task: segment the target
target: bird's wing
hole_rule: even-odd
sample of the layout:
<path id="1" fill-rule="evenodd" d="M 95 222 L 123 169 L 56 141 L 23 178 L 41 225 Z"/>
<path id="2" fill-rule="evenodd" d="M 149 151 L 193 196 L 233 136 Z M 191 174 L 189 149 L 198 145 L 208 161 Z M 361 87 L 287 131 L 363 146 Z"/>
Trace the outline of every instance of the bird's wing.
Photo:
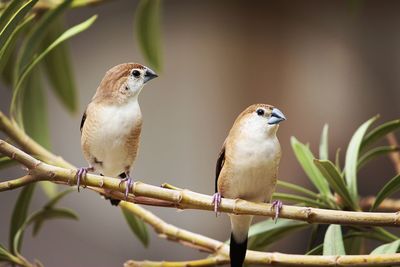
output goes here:
<path id="1" fill-rule="evenodd" d="M 86 110 L 83 115 L 81 120 L 80 129 L 80 130 L 82 134 L 82 129 L 86 120 L 87 115 L 86 112 Z"/>
<path id="2" fill-rule="evenodd" d="M 218 180 L 219 176 L 224 164 L 225 160 L 225 147 L 226 141 L 225 141 L 221 150 L 219 154 L 219 156 L 216 165 L 216 169 L 215 186 L 215 191 L 217 194 L 218 190 Z"/>

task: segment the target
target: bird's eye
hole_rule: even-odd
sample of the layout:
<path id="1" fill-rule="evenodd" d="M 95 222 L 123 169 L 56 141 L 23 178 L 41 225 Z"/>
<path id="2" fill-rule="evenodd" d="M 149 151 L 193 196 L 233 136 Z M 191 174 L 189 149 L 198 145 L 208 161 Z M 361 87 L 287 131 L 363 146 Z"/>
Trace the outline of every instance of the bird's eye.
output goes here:
<path id="1" fill-rule="evenodd" d="M 257 115 L 262 116 L 263 116 L 265 112 L 263 109 L 259 109 L 255 112 L 257 112 Z"/>
<path id="2" fill-rule="evenodd" d="M 132 75 L 136 78 L 138 78 L 140 76 L 140 72 L 138 70 L 134 70 L 132 73 Z"/>

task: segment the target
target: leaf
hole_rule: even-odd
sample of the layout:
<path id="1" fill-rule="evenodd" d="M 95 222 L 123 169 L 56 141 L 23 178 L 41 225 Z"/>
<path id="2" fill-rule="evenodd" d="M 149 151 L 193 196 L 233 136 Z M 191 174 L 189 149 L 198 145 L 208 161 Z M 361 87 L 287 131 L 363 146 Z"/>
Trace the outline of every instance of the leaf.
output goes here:
<path id="1" fill-rule="evenodd" d="M 94 16 L 83 22 L 67 30 L 48 47 L 33 60 L 21 74 L 18 81 L 16 86 L 15 86 L 13 94 L 11 103 L 10 112 L 14 119 L 21 124 L 23 123 L 20 112 L 21 112 L 20 94 L 21 86 L 34 67 L 50 52 L 55 48 L 61 43 L 79 33 L 87 29 L 93 24 L 97 17 L 95 14 Z"/>
<path id="2" fill-rule="evenodd" d="M 363 139 L 366 132 L 369 127 L 379 116 L 375 116 L 364 123 L 358 128 L 351 139 L 346 152 L 345 167 L 344 169 L 345 173 L 346 183 L 349 189 L 350 194 L 354 200 L 358 198 L 357 179 L 357 166 L 360 148 Z"/>
<path id="3" fill-rule="evenodd" d="M 16 72 L 17 78 L 27 66 L 33 59 L 35 54 L 39 47 L 39 45 L 50 27 L 54 22 L 71 4 L 72 0 L 65 0 L 56 7 L 46 12 L 35 24 L 32 30 L 28 33 L 21 46 L 19 55 L 17 59 Z"/>
<path id="4" fill-rule="evenodd" d="M 397 240 L 390 243 L 382 245 L 374 249 L 370 254 L 373 255 L 392 254 L 396 253 L 399 248 L 400 244 L 400 240 Z"/>
<path id="5" fill-rule="evenodd" d="M 278 186 L 284 188 L 295 191 L 299 193 L 302 193 L 314 199 L 317 199 L 318 197 L 319 196 L 315 193 L 301 186 L 289 182 L 281 181 L 283 180 L 278 180 L 277 183 Z"/>
<path id="6" fill-rule="evenodd" d="M 18 36 L 26 27 L 32 20 L 36 16 L 32 15 L 27 17 L 24 21 L 20 23 L 10 36 L 4 46 L 0 50 L 0 73 L 2 73 L 2 77 L 4 82 L 8 85 L 12 84 L 14 65 L 15 65 L 14 61 L 15 61 L 13 53 L 16 45 Z M 7 68 L 4 67 L 7 66 Z"/>
<path id="7" fill-rule="evenodd" d="M 57 193 L 58 192 L 58 188 L 56 184 L 48 181 L 43 181 L 38 184 L 42 187 L 41 188 L 47 197 L 50 198 L 54 197 Z"/>
<path id="8" fill-rule="evenodd" d="M 379 192 L 376 197 L 375 200 L 375 201 L 370 210 L 372 211 L 378 207 L 382 202 L 383 200 L 398 191 L 399 191 L 400 187 L 400 174 L 399 174 L 394 177 L 387 183 L 384 186 Z"/>
<path id="9" fill-rule="evenodd" d="M 399 129 L 400 127 L 400 119 L 390 121 L 378 126 L 369 132 L 364 138 L 361 145 L 360 149 L 361 151 L 363 150 L 391 132 L 393 132 Z"/>
<path id="10" fill-rule="evenodd" d="M 372 149 L 361 156 L 358 162 L 358 170 L 360 170 L 365 164 L 379 156 L 386 155 L 391 153 L 400 151 L 400 148 L 396 146 L 381 146 Z"/>
<path id="11" fill-rule="evenodd" d="M 311 199 L 307 197 L 300 196 L 292 194 L 284 193 L 279 193 L 275 192 L 273 195 L 273 199 L 276 199 L 284 201 L 292 202 L 298 204 L 298 203 L 302 203 L 308 206 L 317 207 L 323 207 L 327 208 L 327 206 L 322 203 L 315 200 Z"/>
<path id="12" fill-rule="evenodd" d="M 9 261 L 13 256 L 10 252 L 5 249 L 1 244 L 0 247 L 0 261 Z"/>
<path id="13" fill-rule="evenodd" d="M 291 139 L 292 150 L 293 149 L 296 157 L 305 172 L 311 181 L 320 192 L 323 196 L 330 196 L 331 194 L 327 181 L 325 180 L 323 176 L 313 162 L 314 157 L 312 153 L 309 148 L 305 145 L 301 143 L 293 136 Z"/>
<path id="14" fill-rule="evenodd" d="M 121 208 L 122 212 L 128 224 L 128 225 L 132 231 L 138 238 L 145 247 L 147 247 L 149 243 L 149 237 L 148 233 L 147 228 L 143 221 L 139 219 L 133 214 L 126 209 L 122 207 Z"/>
<path id="15" fill-rule="evenodd" d="M 343 178 L 336 168 L 334 164 L 330 161 L 326 160 L 316 160 L 315 158 L 314 162 L 325 178 L 336 193 L 340 195 L 343 200 L 346 207 L 350 207 L 354 210 L 359 210 L 358 204 L 356 200 L 352 198 L 346 185 Z"/>
<path id="16" fill-rule="evenodd" d="M 335 225 L 333 224 L 329 226 L 325 235 L 323 249 L 323 255 L 346 255 L 342 236 L 341 227 L 340 225 Z"/>
<path id="17" fill-rule="evenodd" d="M 41 81 L 40 72 L 38 68 L 35 68 L 31 73 L 28 78 L 27 82 L 22 85 L 24 88 L 29 86 L 29 90 L 23 90 L 21 94 L 23 94 L 23 117 L 25 130 L 33 139 L 46 148 L 50 148 L 50 136 L 48 123 L 46 95 L 43 91 L 43 87 Z"/>
<path id="18" fill-rule="evenodd" d="M 71 64 L 68 46 L 66 42 L 61 44 L 47 55 L 43 61 L 48 79 L 52 87 L 51 88 L 58 98 L 71 113 L 77 112 L 78 106 L 78 99 L 76 86 Z M 64 28 L 64 24 L 61 17 L 59 19 L 53 22 L 48 32 L 43 41 L 43 45 L 47 47 L 51 42 L 63 32 Z"/>
<path id="19" fill-rule="evenodd" d="M 17 27 L 19 23 L 37 2 L 37 0 L 30 0 L 25 3 L 21 6 L 19 6 L 19 3 L 23 1 L 16 1 L 18 5 L 17 10 L 11 15 L 8 14 L 7 10 L 5 11 L 9 17 L 9 19 L 5 18 L 4 19 L 2 15 L 2 21 L 1 19 L 0 25 L 4 25 L 5 26 L 0 29 L 0 48 L 4 46 L 8 40 L 10 36 L 14 31 Z M 9 8 L 12 6 L 14 9 L 14 5 L 9 4 Z"/>
<path id="20" fill-rule="evenodd" d="M 340 163 L 340 154 L 341 150 L 339 147 L 336 151 L 335 156 L 335 164 L 338 170 L 342 169 L 341 168 Z"/>
<path id="21" fill-rule="evenodd" d="M 79 218 L 77 214 L 73 211 L 69 209 L 63 208 L 45 208 L 37 213 L 30 219 L 30 223 L 33 223 L 33 236 L 36 236 L 41 228 L 44 222 L 51 219 L 67 219 L 78 220 Z"/>
<path id="22" fill-rule="evenodd" d="M 11 219 L 9 237 L 9 245 L 10 249 L 13 254 L 17 253 L 21 249 L 22 242 L 18 242 L 18 246 L 14 247 L 14 240 L 17 233 L 24 224 L 26 220 L 28 212 L 30 202 L 35 188 L 35 184 L 30 184 L 22 188 L 15 205 Z M 19 234 L 22 236 L 22 233 Z"/>
<path id="23" fill-rule="evenodd" d="M 282 237 L 287 235 L 293 232 L 310 226 L 311 225 L 305 222 L 289 220 L 285 219 L 279 219 L 275 224 L 273 220 L 266 220 L 255 224 L 250 227 L 249 234 L 249 244 L 248 248 L 258 250 L 264 248 L 269 245 L 278 240 Z"/>
<path id="24" fill-rule="evenodd" d="M 146 60 L 152 68 L 158 71 L 161 69 L 162 62 L 161 55 L 161 35 L 160 24 L 161 2 L 160 0 L 141 0 L 136 10 L 135 15 L 136 36 L 138 40 L 139 46 Z"/>
<path id="25" fill-rule="evenodd" d="M 49 209 L 54 207 L 60 200 L 70 193 L 75 191 L 75 189 L 68 189 L 61 192 L 60 192 L 54 196 L 48 201 L 44 207 L 45 208 Z"/>
<path id="26" fill-rule="evenodd" d="M 325 124 L 322 131 L 320 144 L 319 149 L 319 155 L 320 159 L 324 160 L 328 160 L 329 153 L 328 152 L 328 128 L 329 128 L 328 124 Z"/>

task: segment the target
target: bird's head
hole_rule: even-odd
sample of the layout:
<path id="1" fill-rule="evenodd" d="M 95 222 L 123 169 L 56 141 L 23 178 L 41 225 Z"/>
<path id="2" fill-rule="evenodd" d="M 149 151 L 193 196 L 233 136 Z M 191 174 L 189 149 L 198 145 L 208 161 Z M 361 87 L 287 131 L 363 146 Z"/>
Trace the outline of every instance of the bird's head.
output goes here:
<path id="1" fill-rule="evenodd" d="M 275 135 L 278 128 L 279 123 L 287 119 L 279 109 L 267 104 L 254 104 L 250 106 L 239 115 L 235 123 L 239 128 L 240 126 L 240 131 L 245 132 L 250 135 L 261 135 L 265 136 L 265 134 L 268 136 Z"/>
<path id="2" fill-rule="evenodd" d="M 124 63 L 116 66 L 107 71 L 97 90 L 95 97 L 96 98 L 100 97 L 103 100 L 114 103 L 125 103 L 130 99 L 137 98 L 142 89 L 147 82 L 159 76 L 155 72 L 147 67 L 137 63 Z"/>

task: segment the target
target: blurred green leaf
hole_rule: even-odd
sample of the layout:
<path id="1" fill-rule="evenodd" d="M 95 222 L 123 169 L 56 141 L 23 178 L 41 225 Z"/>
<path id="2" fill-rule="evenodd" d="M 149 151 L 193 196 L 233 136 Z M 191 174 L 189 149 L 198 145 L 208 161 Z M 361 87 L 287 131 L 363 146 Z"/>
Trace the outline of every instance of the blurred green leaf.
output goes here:
<path id="1" fill-rule="evenodd" d="M 319 196 L 315 193 L 301 186 L 289 182 L 281 181 L 283 180 L 278 180 L 277 183 L 278 187 L 280 187 L 295 191 L 299 193 L 302 193 L 314 199 L 317 199 L 318 197 Z"/>
<path id="2" fill-rule="evenodd" d="M 358 199 L 357 178 L 357 163 L 358 163 L 360 147 L 365 134 L 370 125 L 379 117 L 375 116 L 364 123 L 358 128 L 352 137 L 349 144 L 346 152 L 345 167 L 344 171 L 345 171 L 346 184 L 347 184 L 352 199 Z"/>
<path id="3" fill-rule="evenodd" d="M 72 113 L 76 112 L 78 108 L 78 102 L 77 91 L 75 83 L 75 79 L 73 74 L 67 42 L 64 42 L 48 54 L 43 61 L 47 75 L 52 87 L 53 91 L 66 108 Z M 64 26 L 63 19 L 61 18 L 53 22 L 47 34 L 44 39 L 43 46 L 47 47 L 48 45 L 64 31 Z"/>
<path id="4" fill-rule="evenodd" d="M 328 228 L 325 235 L 323 249 L 323 255 L 346 255 L 344 247 L 343 239 L 340 225 L 336 225 L 332 224 Z"/>
<path id="5" fill-rule="evenodd" d="M 398 174 L 387 183 L 384 186 L 379 192 L 377 195 L 374 203 L 370 210 L 372 210 L 371 211 L 375 209 L 381 204 L 383 200 L 398 191 L 399 191 L 400 187 L 400 174 Z"/>
<path id="6" fill-rule="evenodd" d="M 65 208 L 45 208 L 34 214 L 30 220 L 30 223 L 33 223 L 33 236 L 36 236 L 41 228 L 44 222 L 51 219 L 67 219 L 78 220 L 79 218 L 77 214 L 73 211 L 69 209 Z"/>
<path id="7" fill-rule="evenodd" d="M 7 157 L 0 157 L 0 169 L 6 168 L 15 164 L 16 164 L 16 162 Z"/>
<path id="8" fill-rule="evenodd" d="M 284 219 L 279 219 L 275 224 L 273 220 L 266 220 L 255 224 L 250 227 L 249 234 L 249 244 L 247 248 L 257 250 L 261 249 L 271 244 L 275 241 L 293 232 L 311 226 L 308 223 L 300 221 L 296 221 Z"/>
<path id="9" fill-rule="evenodd" d="M 18 242 L 18 246 L 14 247 L 14 240 L 17 234 L 21 236 L 22 240 L 22 233 L 17 233 L 24 224 L 26 220 L 28 213 L 29 206 L 31 201 L 35 186 L 34 182 L 33 184 L 29 184 L 22 189 L 19 195 L 15 205 L 11 219 L 9 235 L 9 243 L 10 249 L 13 254 L 17 253 L 20 250 L 22 242 Z"/>
<path id="10" fill-rule="evenodd" d="M 11 259 L 12 258 L 12 254 L 5 249 L 1 244 L 0 246 L 0 261 L 7 261 Z"/>
<path id="11" fill-rule="evenodd" d="M 373 255 L 389 254 L 393 254 L 396 253 L 399 248 L 400 244 L 400 240 L 397 240 L 390 243 L 382 245 L 374 249 L 370 254 Z"/>
<path id="12" fill-rule="evenodd" d="M 65 0 L 56 7 L 45 12 L 43 16 L 37 21 L 31 31 L 29 31 L 22 44 L 20 50 L 17 60 L 16 69 L 16 76 L 18 77 L 33 59 L 35 54 L 38 49 L 40 44 L 48 30 L 51 26 L 57 19 L 71 4 L 72 0 Z"/>
<path id="13" fill-rule="evenodd" d="M 47 197 L 50 198 L 54 197 L 57 193 L 58 192 L 58 188 L 56 184 L 48 181 L 43 181 L 39 183 L 39 184 L 41 188 Z"/>
<path id="14" fill-rule="evenodd" d="M 339 171 L 341 169 L 340 162 L 340 153 L 341 149 L 339 147 L 336 151 L 335 156 L 335 165 Z"/>
<path id="15" fill-rule="evenodd" d="M 7 25 L 12 17 L 13 16 L 15 16 L 15 14 L 24 4 L 25 0 L 13 0 L 15 1 L 10 1 L 9 3 L 5 9 L 1 14 L 0 19 L 0 31 L 2 31 Z"/>
<path id="16" fill-rule="evenodd" d="M 381 125 L 380 125 L 372 130 L 367 134 L 366 135 L 363 140 L 360 149 L 360 151 L 364 150 L 365 148 L 371 145 L 383 137 L 385 137 L 388 133 L 393 132 L 399 129 L 400 127 L 400 120 L 398 119 L 399 120 L 395 120 L 387 122 Z"/>
<path id="17" fill-rule="evenodd" d="M 14 56 L 14 52 L 19 34 L 25 30 L 26 26 L 28 26 L 35 16 L 33 15 L 27 17 L 24 21 L 19 24 L 10 36 L 4 46 L 0 50 L 0 71 L 3 80 L 7 85 L 11 85 L 13 78 L 13 73 L 15 62 Z M 7 66 L 7 68 L 4 67 Z"/>
<path id="18" fill-rule="evenodd" d="M 161 35 L 160 24 L 161 2 L 160 0 L 141 0 L 136 10 L 135 14 L 135 18 L 136 34 L 139 46 L 145 58 L 151 67 L 160 72 L 162 66 L 161 49 Z"/>
<path id="19" fill-rule="evenodd" d="M 328 128 L 329 128 L 328 124 L 325 124 L 322 131 L 320 144 L 319 149 L 319 156 L 321 160 L 328 160 L 329 155 L 328 148 Z"/>
<path id="20" fill-rule="evenodd" d="M 59 201 L 67 195 L 75 191 L 75 189 L 71 189 L 73 188 L 65 190 L 61 192 L 60 192 L 52 197 L 45 205 L 44 208 L 47 209 L 53 208 Z"/>
<path id="21" fill-rule="evenodd" d="M 301 143 L 293 136 L 291 139 L 292 150 L 293 149 L 296 157 L 305 172 L 311 181 L 316 187 L 322 195 L 327 196 L 331 196 L 331 192 L 330 192 L 328 184 L 321 173 L 318 169 L 313 163 L 314 157 L 309 147 Z"/>
<path id="22" fill-rule="evenodd" d="M 367 232 L 370 233 L 371 233 L 371 239 L 375 238 L 375 240 L 378 240 L 384 242 L 390 242 L 398 240 L 399 238 L 398 236 L 388 231 L 382 227 L 372 227 L 372 231 Z"/>
<path id="23" fill-rule="evenodd" d="M 336 168 L 334 164 L 330 161 L 326 160 L 319 160 L 315 159 L 314 162 L 325 178 L 336 193 L 340 195 L 344 202 L 345 206 L 352 208 L 354 210 L 359 210 L 358 204 L 356 200 L 352 198 L 346 185 L 343 178 Z"/>
<path id="24" fill-rule="evenodd" d="M 400 151 L 400 148 L 396 146 L 379 146 L 381 147 L 376 147 L 367 152 L 363 155 L 360 158 L 358 162 L 358 170 L 360 170 L 365 164 L 379 156 L 386 155 L 391 153 Z"/>
<path id="25" fill-rule="evenodd" d="M 96 15 L 89 19 L 67 30 L 48 47 L 33 60 L 22 73 L 14 89 L 11 103 L 10 112 L 13 118 L 17 120 L 21 125 L 23 122 L 21 113 L 22 107 L 21 109 L 20 97 L 21 93 L 20 92 L 22 83 L 23 83 L 32 70 L 44 57 L 61 43 L 68 39 L 85 30 L 89 28 L 93 24 L 97 17 Z"/>
<path id="26" fill-rule="evenodd" d="M 7 14 L 4 18 L 2 14 L 1 19 L 0 26 L 4 24 L 4 25 L 5 26 L 0 29 L 0 48 L 2 48 L 6 43 L 20 22 L 36 3 L 38 1 L 36 0 L 30 0 L 25 3 L 21 6 L 19 6 L 20 0 L 16 0 L 18 6 L 14 6 L 14 4 L 10 4 L 9 6 L 4 13 L 8 13 Z M 8 12 L 9 7 L 11 10 L 11 7 L 17 9 L 11 16 Z M 8 17 L 9 19 L 6 18 Z"/>
<path id="27" fill-rule="evenodd" d="M 143 221 L 138 218 L 133 214 L 127 210 L 122 207 L 121 208 L 122 212 L 128 224 L 128 225 L 132 231 L 138 238 L 145 247 L 147 247 L 149 243 L 149 237 L 148 233 L 147 228 Z"/>
<path id="28" fill-rule="evenodd" d="M 311 199 L 307 197 L 295 195 L 294 194 L 282 193 L 275 192 L 273 195 L 273 199 L 281 200 L 282 201 L 287 202 L 285 201 L 292 202 L 298 204 L 298 203 L 302 203 L 308 206 L 317 207 L 321 207 L 327 208 L 327 206 L 322 203 L 315 200 Z"/>

